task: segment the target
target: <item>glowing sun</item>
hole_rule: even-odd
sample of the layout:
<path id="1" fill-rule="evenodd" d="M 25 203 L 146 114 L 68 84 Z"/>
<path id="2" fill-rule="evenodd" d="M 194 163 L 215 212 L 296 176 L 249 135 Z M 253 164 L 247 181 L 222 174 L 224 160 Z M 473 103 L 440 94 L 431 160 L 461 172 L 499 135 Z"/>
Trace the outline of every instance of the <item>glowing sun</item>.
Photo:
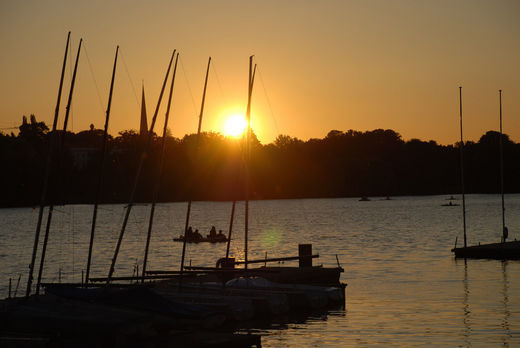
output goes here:
<path id="1" fill-rule="evenodd" d="M 226 119 L 223 127 L 223 131 L 224 135 L 238 138 L 244 133 L 247 127 L 247 121 L 244 115 L 240 114 L 233 114 Z"/>

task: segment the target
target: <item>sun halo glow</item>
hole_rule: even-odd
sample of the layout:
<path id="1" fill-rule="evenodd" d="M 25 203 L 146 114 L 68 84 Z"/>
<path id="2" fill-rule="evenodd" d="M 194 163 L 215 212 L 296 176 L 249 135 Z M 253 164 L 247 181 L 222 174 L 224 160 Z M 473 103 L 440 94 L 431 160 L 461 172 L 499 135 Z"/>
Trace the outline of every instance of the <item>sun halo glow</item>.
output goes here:
<path id="1" fill-rule="evenodd" d="M 247 127 L 247 121 L 244 115 L 240 114 L 233 114 L 226 118 L 223 128 L 224 135 L 233 137 L 238 138 L 242 136 L 245 131 Z"/>

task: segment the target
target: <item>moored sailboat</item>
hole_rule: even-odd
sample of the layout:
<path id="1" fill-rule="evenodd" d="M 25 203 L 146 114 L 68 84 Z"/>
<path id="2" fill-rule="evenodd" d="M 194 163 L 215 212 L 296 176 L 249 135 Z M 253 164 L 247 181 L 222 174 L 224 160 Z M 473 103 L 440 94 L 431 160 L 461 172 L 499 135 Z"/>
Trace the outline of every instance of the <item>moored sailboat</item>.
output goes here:
<path id="1" fill-rule="evenodd" d="M 515 259 L 520 259 L 520 241 L 507 241 L 509 232 L 505 224 L 504 186 L 503 154 L 502 123 L 502 90 L 499 90 L 499 105 L 500 127 L 500 167 L 501 189 L 502 219 L 502 237 L 500 243 L 496 243 L 480 244 L 472 246 L 467 246 L 465 211 L 464 179 L 463 168 L 463 153 L 462 118 L 462 87 L 459 87 L 460 113 L 461 152 L 461 178 L 462 194 L 463 212 L 464 234 L 464 247 L 455 247 L 450 251 L 454 252 L 456 258 L 491 259 L 498 259 L 502 260 Z"/>

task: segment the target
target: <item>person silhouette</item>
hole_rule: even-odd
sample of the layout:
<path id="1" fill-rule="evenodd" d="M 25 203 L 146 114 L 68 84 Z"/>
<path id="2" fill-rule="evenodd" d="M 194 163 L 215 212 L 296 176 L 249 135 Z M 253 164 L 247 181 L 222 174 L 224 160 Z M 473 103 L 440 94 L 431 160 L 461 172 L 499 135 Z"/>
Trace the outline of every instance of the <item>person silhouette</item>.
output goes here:
<path id="1" fill-rule="evenodd" d="M 508 229 L 505 225 L 503 229 L 503 233 L 502 242 L 504 242 L 505 243 L 508 237 Z"/>
<path id="2" fill-rule="evenodd" d="M 215 226 L 212 226 L 210 230 L 209 236 L 208 236 L 210 239 L 214 239 L 216 236 L 216 230 Z"/>
<path id="3" fill-rule="evenodd" d="M 189 226 L 186 232 L 186 239 L 188 239 L 188 240 L 192 238 L 193 238 L 193 230 L 191 226 Z"/>
<path id="4" fill-rule="evenodd" d="M 201 241 L 203 238 L 203 236 L 199 233 L 198 229 L 194 229 L 196 230 L 194 231 L 192 237 L 192 241 L 197 242 Z"/>

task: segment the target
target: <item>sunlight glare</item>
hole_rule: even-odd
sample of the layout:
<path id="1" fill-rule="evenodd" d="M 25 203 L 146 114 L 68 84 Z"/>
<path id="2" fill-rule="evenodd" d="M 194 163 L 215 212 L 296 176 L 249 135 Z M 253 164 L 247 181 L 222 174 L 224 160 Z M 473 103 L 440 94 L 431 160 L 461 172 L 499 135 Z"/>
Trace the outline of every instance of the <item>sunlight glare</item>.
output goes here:
<path id="1" fill-rule="evenodd" d="M 247 121 L 244 115 L 240 114 L 231 114 L 226 120 L 224 125 L 223 130 L 224 135 L 238 138 L 244 133 L 247 127 Z"/>

